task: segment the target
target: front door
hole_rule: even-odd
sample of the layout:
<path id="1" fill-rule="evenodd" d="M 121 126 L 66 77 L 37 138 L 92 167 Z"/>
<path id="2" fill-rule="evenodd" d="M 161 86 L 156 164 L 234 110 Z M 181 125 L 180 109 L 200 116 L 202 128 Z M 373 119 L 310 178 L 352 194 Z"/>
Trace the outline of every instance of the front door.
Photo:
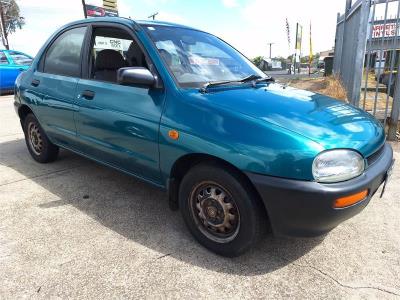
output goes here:
<path id="1" fill-rule="evenodd" d="M 145 66 L 145 58 L 138 45 L 128 32 L 120 28 L 104 27 L 94 27 L 88 53 L 88 78 L 79 80 L 77 88 L 77 94 L 76 103 L 78 110 L 75 114 L 77 133 L 80 144 L 79 148 L 87 155 L 125 171 L 156 183 L 160 181 L 158 138 L 159 126 L 165 94 L 163 89 L 155 89 L 136 86 L 125 86 L 117 84 L 116 79 L 117 70 L 122 67 L 131 66 Z"/>

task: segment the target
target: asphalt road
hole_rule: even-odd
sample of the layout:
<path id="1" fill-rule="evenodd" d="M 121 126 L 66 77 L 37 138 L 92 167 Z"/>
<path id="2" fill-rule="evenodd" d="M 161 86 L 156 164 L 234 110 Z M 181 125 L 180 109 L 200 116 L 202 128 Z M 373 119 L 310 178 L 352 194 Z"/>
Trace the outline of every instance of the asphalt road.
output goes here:
<path id="1" fill-rule="evenodd" d="M 186 229 L 179 213 L 168 210 L 166 195 L 161 191 L 137 180 L 63 150 L 55 163 L 42 165 L 33 161 L 28 154 L 18 120 L 12 105 L 12 96 L 0 97 L 0 299 L 39 298 L 180 298 L 275 298 L 322 299 L 363 298 L 400 299 L 400 166 L 398 162 L 391 183 L 381 200 L 377 195 L 362 213 L 341 225 L 324 237 L 309 239 L 278 239 L 268 235 L 254 251 L 234 259 L 221 258 L 204 249 L 195 242 Z M 397 143 L 396 161 L 400 162 L 399 147 Z"/>
<path id="2" fill-rule="evenodd" d="M 321 73 L 314 73 L 310 75 L 308 74 L 308 70 L 303 69 L 301 73 L 292 74 L 288 74 L 288 72 L 289 71 L 285 70 L 265 71 L 266 74 L 276 79 L 277 82 L 281 82 L 284 83 L 288 81 L 297 79 L 306 78 L 318 78 L 323 76 L 323 74 Z"/>

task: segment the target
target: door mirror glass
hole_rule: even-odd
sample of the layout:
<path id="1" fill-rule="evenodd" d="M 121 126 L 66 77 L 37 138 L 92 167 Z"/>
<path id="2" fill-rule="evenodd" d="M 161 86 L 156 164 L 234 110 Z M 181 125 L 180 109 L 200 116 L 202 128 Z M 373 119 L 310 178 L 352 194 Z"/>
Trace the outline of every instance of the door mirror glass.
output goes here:
<path id="1" fill-rule="evenodd" d="M 125 67 L 127 68 L 122 68 L 118 69 L 117 76 L 117 80 L 119 84 L 124 85 L 138 85 L 142 86 L 151 87 L 155 85 L 156 79 L 154 75 L 146 68 L 140 67 Z"/>

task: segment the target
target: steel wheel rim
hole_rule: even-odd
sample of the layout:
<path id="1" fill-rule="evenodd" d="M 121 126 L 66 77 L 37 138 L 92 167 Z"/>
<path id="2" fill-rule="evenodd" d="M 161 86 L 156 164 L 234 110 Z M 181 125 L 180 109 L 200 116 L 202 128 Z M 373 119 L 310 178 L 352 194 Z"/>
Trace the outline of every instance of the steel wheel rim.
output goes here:
<path id="1" fill-rule="evenodd" d="M 193 188 L 189 198 L 189 205 L 192 215 L 197 227 L 206 237 L 215 242 L 222 243 L 227 243 L 236 238 L 240 228 L 240 215 L 236 203 L 230 193 L 220 185 L 214 182 L 202 182 Z"/>
<path id="2" fill-rule="evenodd" d="M 43 147 L 43 140 L 40 131 L 38 127 L 35 123 L 31 122 L 28 126 L 28 138 L 31 150 L 37 155 L 40 155 L 42 151 Z"/>

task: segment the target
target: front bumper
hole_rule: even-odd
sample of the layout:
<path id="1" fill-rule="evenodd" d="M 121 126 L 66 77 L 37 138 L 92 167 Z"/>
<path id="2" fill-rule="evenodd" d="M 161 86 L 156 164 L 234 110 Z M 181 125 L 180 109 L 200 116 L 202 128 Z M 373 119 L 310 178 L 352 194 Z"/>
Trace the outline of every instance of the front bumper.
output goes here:
<path id="1" fill-rule="evenodd" d="M 309 181 L 303 181 L 273 177 L 251 173 L 246 173 L 261 196 L 267 210 L 274 235 L 283 236 L 317 236 L 325 233 L 331 230 L 344 221 L 359 213 L 366 206 L 381 184 L 385 181 L 387 172 L 391 166 L 393 161 L 393 152 L 390 144 L 385 144 L 384 149 L 379 157 L 366 170 L 363 174 L 356 178 L 344 182 L 329 184 L 325 184 Z M 368 196 L 363 200 L 349 207 L 338 209 L 332 207 L 334 202 L 338 198 L 348 196 L 364 190 L 368 188 Z"/>

